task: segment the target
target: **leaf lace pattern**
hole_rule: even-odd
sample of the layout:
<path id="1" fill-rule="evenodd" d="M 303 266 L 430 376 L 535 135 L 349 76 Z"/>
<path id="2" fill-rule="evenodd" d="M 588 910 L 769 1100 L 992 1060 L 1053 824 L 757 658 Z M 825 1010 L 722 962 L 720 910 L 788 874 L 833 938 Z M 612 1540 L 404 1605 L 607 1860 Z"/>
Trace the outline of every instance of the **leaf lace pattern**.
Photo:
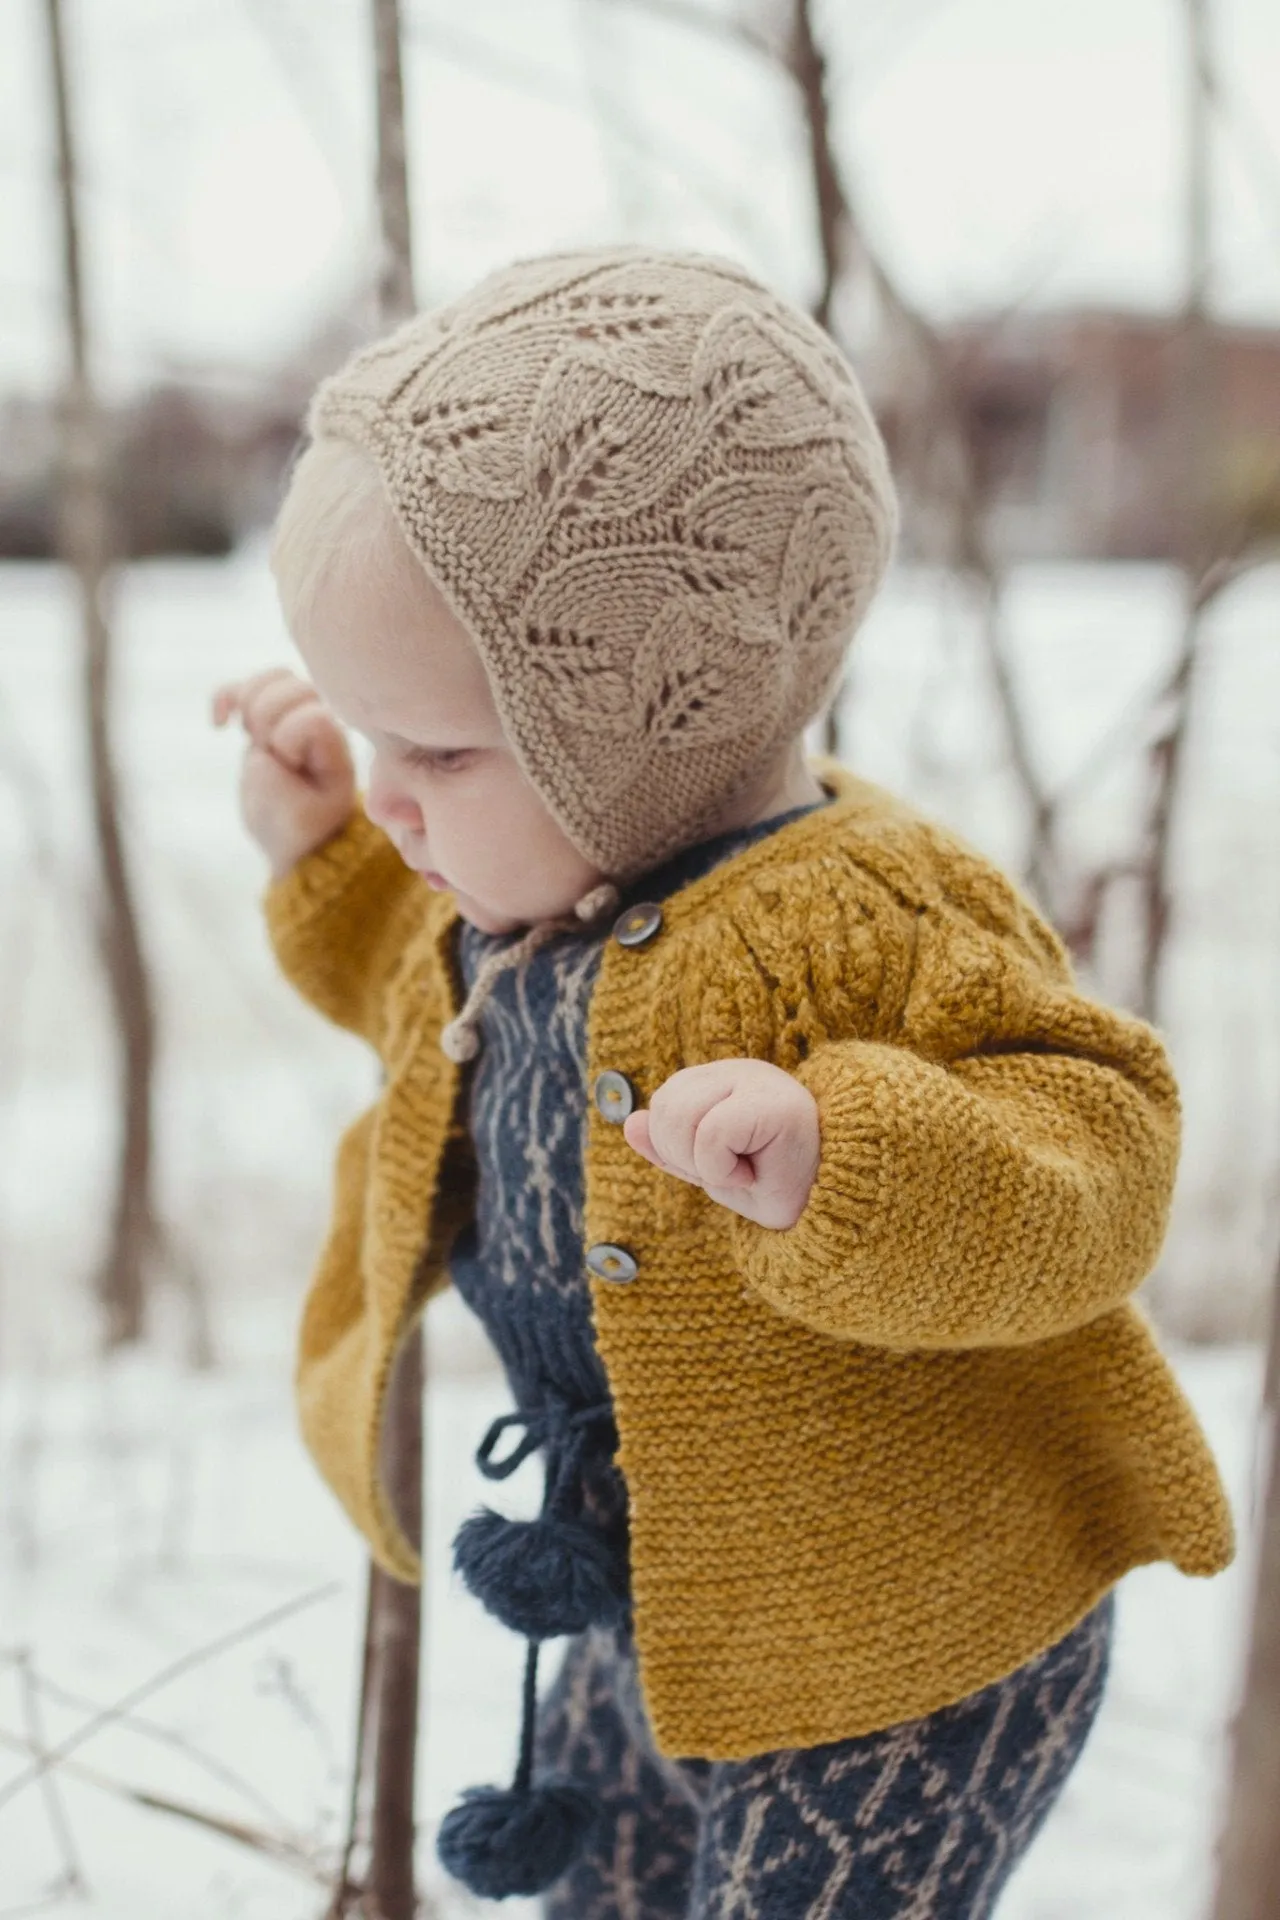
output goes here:
<path id="1" fill-rule="evenodd" d="M 411 320 L 323 384 L 312 407 L 311 431 L 353 437 L 373 450 L 410 543 L 477 641 L 505 724 L 534 782 L 579 846 L 619 878 L 686 842 L 768 752 L 797 735 L 830 693 L 845 648 L 886 565 L 897 515 L 882 443 L 853 371 L 819 328 L 728 260 L 624 247 L 539 257 L 501 270 L 449 305 Z"/>

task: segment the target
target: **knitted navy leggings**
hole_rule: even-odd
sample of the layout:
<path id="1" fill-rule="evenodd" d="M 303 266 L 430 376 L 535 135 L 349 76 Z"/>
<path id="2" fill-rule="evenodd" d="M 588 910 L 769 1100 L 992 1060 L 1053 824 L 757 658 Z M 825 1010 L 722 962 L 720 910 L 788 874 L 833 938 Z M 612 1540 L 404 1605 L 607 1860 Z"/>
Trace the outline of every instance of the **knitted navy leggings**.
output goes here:
<path id="1" fill-rule="evenodd" d="M 1015 1673 L 944 1710 L 867 1736 L 806 1749 L 778 1750 L 744 1761 L 666 1760 L 655 1752 L 639 1693 L 631 1642 L 610 1630 L 595 1627 L 569 1640 L 559 1672 L 538 1708 L 538 1777 L 559 1771 L 590 1785 L 606 1804 L 592 1847 L 545 1896 L 545 1920 L 984 1920 L 1063 1786 L 1096 1715 L 1106 1678 L 1114 1611 L 1110 1593 L 1067 1637 Z"/>

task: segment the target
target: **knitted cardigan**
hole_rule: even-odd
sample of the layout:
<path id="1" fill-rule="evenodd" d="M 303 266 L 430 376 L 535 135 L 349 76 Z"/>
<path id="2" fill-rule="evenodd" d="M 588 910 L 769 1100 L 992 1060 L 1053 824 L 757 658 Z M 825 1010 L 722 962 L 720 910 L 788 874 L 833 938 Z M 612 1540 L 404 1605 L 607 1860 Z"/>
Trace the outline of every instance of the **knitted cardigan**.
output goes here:
<path id="1" fill-rule="evenodd" d="M 597 1344 L 610 1383 L 630 1504 L 632 1587 L 640 1678 L 657 1746 L 665 1755 L 730 1759 L 837 1740 L 935 1710 L 1006 1674 L 1064 1635 L 1129 1567 L 1166 1558 L 1190 1575 L 1213 1575 L 1234 1553 L 1231 1513 L 1204 1435 L 1131 1296 L 1155 1261 L 1165 1233 L 1181 1138 L 1178 1090 L 1156 1030 L 1081 993 L 1060 938 L 1010 880 L 958 836 L 825 757 L 812 765 L 834 799 L 668 897 L 657 935 L 639 948 L 608 941 L 589 1010 L 589 1075 L 619 1069 L 643 1101 L 684 1065 L 750 1055 L 792 1072 L 815 1096 L 822 1126 L 819 1172 L 803 1213 L 789 1230 L 764 1229 L 650 1165 L 592 1108 L 584 1169 L 586 1242 L 623 1244 L 639 1265 L 629 1286 L 590 1278 Z M 386 1570 L 409 1581 L 421 1573 L 378 1478 L 381 1417 L 394 1353 L 429 1297 L 447 1283 L 447 1254 L 475 1196 L 457 1069 L 436 1044 L 460 997 L 452 950 L 453 895 L 429 890 L 361 813 L 265 894 L 268 927 L 282 970 L 319 1010 L 372 1044 L 386 1068 L 382 1095 L 340 1141 L 332 1225 L 304 1306 L 296 1380 L 302 1432 L 322 1472 Z"/>

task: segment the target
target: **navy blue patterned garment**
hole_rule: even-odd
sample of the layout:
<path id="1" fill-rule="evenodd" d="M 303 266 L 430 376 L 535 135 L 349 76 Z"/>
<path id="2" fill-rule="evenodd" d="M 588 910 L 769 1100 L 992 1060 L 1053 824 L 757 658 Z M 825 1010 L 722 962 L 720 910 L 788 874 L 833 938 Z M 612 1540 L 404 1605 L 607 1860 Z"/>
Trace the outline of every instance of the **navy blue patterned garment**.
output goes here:
<path id="1" fill-rule="evenodd" d="M 491 1430 L 477 1462 L 493 1478 L 536 1436 L 546 1447 L 548 1476 L 571 1466 L 575 1485 L 563 1488 L 559 1510 L 574 1518 L 578 1491 L 586 1518 L 602 1532 L 611 1556 L 610 1582 L 621 1595 L 626 1589 L 625 1486 L 609 1460 L 618 1440 L 608 1412 L 609 1383 L 595 1345 L 583 1240 L 583 1168 L 588 1100 L 586 1031 L 590 1001 L 609 933 L 608 929 L 560 934 L 498 977 L 481 1014 L 480 1054 L 469 1066 L 469 1124 L 479 1170 L 475 1220 L 456 1240 L 449 1268 L 457 1290 L 484 1324 L 504 1366 L 518 1409 L 540 1410 L 542 1425 L 505 1417 L 525 1434 L 497 1463 L 494 1456 L 501 1435 Z M 619 912 L 640 899 L 661 901 L 727 858 L 826 802 L 815 802 L 699 842 L 632 883 L 620 899 Z M 521 935 L 489 935 L 459 921 L 456 952 L 465 989 L 469 990 L 484 959 Z M 567 1421 L 582 1419 L 577 1447 Z"/>
<path id="2" fill-rule="evenodd" d="M 480 1011 L 479 1046 L 465 1091 L 478 1177 L 473 1224 L 456 1239 L 449 1264 L 454 1285 L 487 1328 L 504 1365 L 516 1407 L 492 1423 L 475 1456 L 484 1476 L 501 1480 L 541 1448 L 545 1474 L 541 1511 L 535 1521 L 514 1521 L 486 1506 L 466 1520 L 453 1543 L 454 1567 L 492 1615 L 527 1639 L 519 1758 L 512 1788 L 470 1788 L 442 1822 L 436 1849 L 445 1867 L 473 1891 L 490 1897 L 539 1892 L 563 1873 L 605 1811 L 598 1795 L 533 1782 L 538 1653 L 542 1640 L 598 1627 L 631 1627 L 626 1487 L 613 1458 L 618 1442 L 607 1377 L 595 1345 L 583 1236 L 583 1168 L 586 1138 L 588 1009 L 611 925 L 566 929 L 497 975 Z M 824 803 L 823 799 L 699 842 L 631 883 L 618 900 L 619 914 L 642 899 L 658 902 L 727 858 Z M 489 935 L 459 921 L 455 957 L 467 993 L 486 959 L 521 940 L 522 934 Z"/>
<path id="3" fill-rule="evenodd" d="M 559 1671 L 538 1711 L 538 1766 L 591 1788 L 606 1809 L 588 1847 L 545 1897 L 544 1920 L 988 1920 L 1007 1881 L 1057 1799 L 1096 1717 L 1105 1685 L 1113 1633 L 1114 1595 L 1110 1594 L 1065 1638 L 1003 1680 L 933 1714 L 862 1737 L 805 1749 L 785 1749 L 734 1762 L 666 1759 L 654 1747 L 639 1689 L 633 1644 L 624 1632 L 595 1628 L 570 1640 Z"/>

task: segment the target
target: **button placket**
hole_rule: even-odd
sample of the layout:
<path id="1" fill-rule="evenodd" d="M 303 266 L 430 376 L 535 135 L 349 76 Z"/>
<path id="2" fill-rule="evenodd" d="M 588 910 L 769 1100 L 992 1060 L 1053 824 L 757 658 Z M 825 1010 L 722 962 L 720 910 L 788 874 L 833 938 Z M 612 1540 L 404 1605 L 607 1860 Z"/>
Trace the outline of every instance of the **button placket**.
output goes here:
<path id="1" fill-rule="evenodd" d="M 635 904 L 620 914 L 614 924 L 613 935 L 618 944 L 626 948 L 634 948 L 644 945 L 656 935 L 663 923 L 662 907 L 655 902 L 642 901 Z"/>
<path id="2" fill-rule="evenodd" d="M 593 1084 L 593 1098 L 598 1111 L 605 1120 L 614 1124 L 621 1124 L 637 1106 L 635 1089 L 624 1074 L 610 1069 L 598 1074 Z"/>
<path id="3" fill-rule="evenodd" d="M 656 901 L 639 901 L 626 909 L 614 920 L 612 938 L 623 948 L 638 948 L 652 940 L 663 926 L 663 910 Z M 606 1121 L 617 1125 L 625 1120 L 637 1104 L 636 1090 L 625 1075 L 613 1069 L 605 1069 L 596 1076 L 592 1090 L 597 1109 Z M 635 1280 L 639 1269 L 637 1260 L 628 1249 L 614 1243 L 600 1242 L 589 1248 L 585 1256 L 587 1268 L 595 1277 L 612 1284 L 625 1285 Z"/>
<path id="4" fill-rule="evenodd" d="M 638 1271 L 638 1263 L 628 1249 L 614 1243 L 596 1243 L 586 1252 L 586 1263 L 589 1271 L 599 1279 L 615 1284 L 628 1284 L 636 1278 Z"/>

